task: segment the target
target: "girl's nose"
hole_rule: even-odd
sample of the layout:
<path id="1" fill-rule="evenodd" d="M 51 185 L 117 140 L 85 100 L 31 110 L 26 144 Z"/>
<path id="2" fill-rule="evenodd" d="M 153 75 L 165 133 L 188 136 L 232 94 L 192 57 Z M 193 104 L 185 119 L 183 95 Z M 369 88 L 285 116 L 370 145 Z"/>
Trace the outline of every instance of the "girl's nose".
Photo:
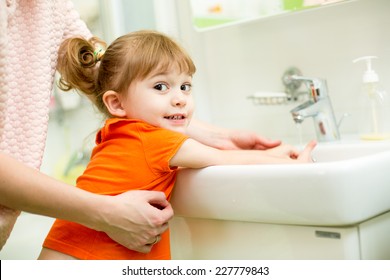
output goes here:
<path id="1" fill-rule="evenodd" d="M 184 107 L 187 103 L 187 97 L 181 92 L 177 92 L 172 99 L 172 105 L 175 106 L 180 107 Z"/>

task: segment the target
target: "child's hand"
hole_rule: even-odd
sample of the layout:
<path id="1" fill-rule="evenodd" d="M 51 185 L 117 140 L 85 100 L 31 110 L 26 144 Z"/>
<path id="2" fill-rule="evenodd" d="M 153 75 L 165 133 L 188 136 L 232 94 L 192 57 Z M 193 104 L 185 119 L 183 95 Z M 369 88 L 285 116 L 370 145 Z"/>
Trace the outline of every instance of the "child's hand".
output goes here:
<path id="1" fill-rule="evenodd" d="M 314 148 L 316 147 L 317 143 L 315 140 L 313 140 L 309 142 L 304 149 L 299 155 L 297 158 L 298 161 L 303 162 L 309 163 L 313 162 L 312 156 L 311 155 Z"/>
<path id="2" fill-rule="evenodd" d="M 297 159 L 300 153 L 297 148 L 296 148 L 291 145 L 286 144 L 282 144 L 278 146 L 267 150 L 267 154 L 277 157 L 296 159 Z"/>

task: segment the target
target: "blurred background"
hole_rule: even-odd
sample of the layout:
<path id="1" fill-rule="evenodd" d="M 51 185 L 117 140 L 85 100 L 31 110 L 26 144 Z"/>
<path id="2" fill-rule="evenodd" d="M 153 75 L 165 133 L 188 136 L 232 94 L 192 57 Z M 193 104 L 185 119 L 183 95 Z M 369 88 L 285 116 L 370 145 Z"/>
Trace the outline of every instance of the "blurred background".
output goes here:
<path id="1" fill-rule="evenodd" d="M 372 54 L 379 58 L 372 62 L 384 88 L 390 91 L 390 33 L 384 30 L 390 25 L 390 0 L 345 0 L 337 1 L 315 0 L 112 0 L 72 0 L 93 33 L 110 43 L 118 36 L 138 29 L 156 29 L 170 35 L 179 41 L 191 54 L 197 66 L 197 72 L 194 78 L 194 95 L 196 102 L 196 118 L 219 126 L 251 130 L 268 137 L 296 144 L 315 138 L 313 124 L 310 119 L 305 120 L 298 131 L 289 111 L 300 103 L 291 101 L 275 104 L 255 104 L 249 97 L 260 92 L 270 95 L 286 91 L 281 75 L 289 68 L 296 67 L 306 76 L 323 78 L 327 80 L 329 91 L 336 117 L 339 121 L 347 114 L 340 124 L 341 137 L 356 135 L 358 110 L 357 99 L 360 92 L 362 76 L 365 69 L 364 64 L 351 63 L 355 58 Z M 56 88 L 53 93 L 46 150 L 42 167 L 43 172 L 72 184 L 84 168 L 94 143 L 95 133 L 102 123 L 101 116 L 86 99 L 73 92 L 62 93 Z M 52 220 L 24 213 L 19 219 L 10 240 L 0 253 L 0 259 L 35 259 Z"/>

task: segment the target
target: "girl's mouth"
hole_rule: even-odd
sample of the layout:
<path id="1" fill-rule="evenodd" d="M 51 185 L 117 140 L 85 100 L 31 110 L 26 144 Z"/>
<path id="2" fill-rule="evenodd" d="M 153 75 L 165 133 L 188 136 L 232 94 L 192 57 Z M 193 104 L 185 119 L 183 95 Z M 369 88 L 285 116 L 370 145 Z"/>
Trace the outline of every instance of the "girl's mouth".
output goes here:
<path id="1" fill-rule="evenodd" d="M 171 115 L 173 116 L 169 116 L 163 117 L 170 120 L 181 120 L 185 119 L 185 116 L 183 115 Z"/>

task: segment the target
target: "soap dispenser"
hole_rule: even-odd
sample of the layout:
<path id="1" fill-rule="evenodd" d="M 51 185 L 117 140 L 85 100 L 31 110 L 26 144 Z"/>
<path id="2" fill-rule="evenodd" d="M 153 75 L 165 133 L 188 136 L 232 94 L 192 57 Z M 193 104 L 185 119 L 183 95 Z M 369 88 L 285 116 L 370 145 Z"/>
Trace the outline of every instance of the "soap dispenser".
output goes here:
<path id="1" fill-rule="evenodd" d="M 359 111 L 360 115 L 359 122 L 359 128 L 360 138 L 363 140 L 383 140 L 390 137 L 390 131 L 389 127 L 390 123 L 390 105 L 388 96 L 385 90 L 381 89 L 379 83 L 379 78 L 376 72 L 372 68 L 372 59 L 376 59 L 376 56 L 364 56 L 353 60 L 354 63 L 362 61 L 365 61 L 367 68 L 363 76 L 362 92 L 359 99 Z"/>

